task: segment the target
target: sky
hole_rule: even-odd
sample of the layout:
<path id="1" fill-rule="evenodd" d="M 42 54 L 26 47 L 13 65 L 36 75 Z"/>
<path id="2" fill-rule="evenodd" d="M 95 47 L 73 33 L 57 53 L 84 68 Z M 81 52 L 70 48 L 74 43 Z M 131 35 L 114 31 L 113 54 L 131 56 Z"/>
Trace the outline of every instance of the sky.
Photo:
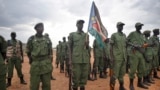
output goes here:
<path id="1" fill-rule="evenodd" d="M 74 32 L 77 30 L 76 25 L 76 21 L 80 19 L 86 20 L 85 21 L 83 31 L 87 32 L 88 25 L 91 6 L 93 0 L 0 0 L 0 35 L 2 35 L 6 40 L 10 39 L 10 33 L 14 31 L 15 32 L 17 33 L 17 39 L 21 40 L 24 44 L 27 42 L 28 38 L 36 33 L 34 29 L 35 24 L 42 22 L 44 23 L 44 29 L 45 27 L 44 33 L 48 33 L 52 41 L 54 47 L 58 44 L 59 39 L 60 40 L 62 41 L 62 37 L 66 37 L 68 36 L 70 32 Z M 144 24 L 143 29 L 142 27 L 142 32 L 146 30 L 152 30 L 155 28 L 160 28 L 160 0 L 94 0 L 95 3 L 99 11 L 103 25 L 105 26 L 108 32 L 108 37 L 110 37 L 113 33 L 117 32 L 116 26 L 117 22 L 121 21 L 121 22 L 125 23 L 125 25 L 123 31 L 126 35 L 135 30 L 135 24 L 136 22 L 140 22 Z M 92 46 L 93 41 L 94 37 L 90 35 L 90 45 Z"/>

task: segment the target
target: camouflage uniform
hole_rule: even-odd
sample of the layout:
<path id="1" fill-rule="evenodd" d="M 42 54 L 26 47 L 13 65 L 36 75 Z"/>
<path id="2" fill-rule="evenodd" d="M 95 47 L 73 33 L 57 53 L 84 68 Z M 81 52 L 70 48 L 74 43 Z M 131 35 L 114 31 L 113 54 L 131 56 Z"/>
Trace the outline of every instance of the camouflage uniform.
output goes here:
<path id="1" fill-rule="evenodd" d="M 126 50 L 127 52 L 126 47 L 126 36 L 122 31 L 118 31 L 118 32 L 112 34 L 111 37 L 111 42 L 110 40 L 112 51 L 110 52 L 114 55 L 112 56 L 113 62 L 113 76 L 111 78 L 113 77 L 114 79 L 118 79 L 120 84 L 120 88 L 122 88 L 119 90 L 124 90 L 123 83 L 124 85 L 124 81 L 123 78 L 125 74 L 126 70 L 125 72 L 126 68 L 126 59 L 127 55 Z M 117 29 L 119 30 L 123 30 L 123 27 L 125 24 L 121 22 L 118 22 L 117 25 Z"/>
<path id="2" fill-rule="evenodd" d="M 7 55 L 6 53 L 8 63 L 7 68 L 8 66 L 8 80 L 7 87 L 11 86 L 11 80 L 13 76 L 13 75 L 14 65 L 17 71 L 18 77 L 20 78 L 21 84 L 27 84 L 24 80 L 23 78 L 22 69 L 23 56 L 22 43 L 22 42 L 16 39 L 10 39 L 12 40 L 8 40 L 7 43 Z M 11 38 L 14 34 L 16 37 L 16 34 L 17 33 L 13 32 L 11 34 Z"/>
<path id="3" fill-rule="evenodd" d="M 56 59 L 57 69 L 60 61 L 60 52 L 61 48 L 60 47 L 61 41 L 59 41 L 59 43 L 56 47 Z"/>
<path id="4" fill-rule="evenodd" d="M 26 51 L 30 61 L 31 66 L 30 71 L 30 90 L 39 90 L 39 85 L 41 81 L 42 83 L 42 90 L 51 90 L 51 81 L 50 83 L 51 77 L 52 66 L 51 61 L 49 55 L 51 55 L 50 52 L 51 47 L 50 40 L 44 36 L 43 35 L 39 36 L 38 35 L 38 34 L 31 36 L 28 40 L 26 50 L 28 51 Z M 38 23 L 35 27 L 35 28 L 38 32 L 37 28 L 41 28 L 39 27 L 44 25 L 42 23 Z"/>
<path id="5" fill-rule="evenodd" d="M 6 90 L 6 69 L 5 60 L 6 56 L 5 58 L 6 54 L 5 56 L 6 52 L 6 42 L 2 36 L 0 36 L 0 89 L 2 90 Z"/>
<path id="6" fill-rule="evenodd" d="M 87 40 L 86 39 L 87 36 L 88 38 L 88 35 L 82 31 L 77 30 L 79 31 L 70 33 L 69 38 L 69 45 L 71 50 L 72 56 L 72 68 L 73 78 L 72 76 L 73 82 L 73 90 L 77 90 L 77 87 L 80 87 L 80 90 L 85 90 L 84 87 L 86 85 L 88 76 L 88 72 L 89 58 L 88 49 L 89 47 L 87 42 L 85 41 L 88 41 L 89 40 L 87 37 Z M 83 25 L 84 21 L 83 20 L 79 20 L 78 22 L 77 20 L 77 27 L 81 27 L 79 26 Z"/>
<path id="7" fill-rule="evenodd" d="M 103 78 L 103 69 L 104 65 L 103 54 L 103 49 L 104 48 L 100 47 L 99 43 L 95 40 L 94 39 L 93 47 L 94 61 L 93 68 L 96 70 L 95 73 L 97 72 L 97 67 L 100 72 L 100 76 L 98 77 Z"/>
<path id="8" fill-rule="evenodd" d="M 64 41 L 61 43 L 61 47 L 59 48 L 61 48 L 60 55 L 61 59 L 60 60 L 60 72 L 64 72 L 64 65 L 67 55 L 67 45 L 66 41 Z"/>

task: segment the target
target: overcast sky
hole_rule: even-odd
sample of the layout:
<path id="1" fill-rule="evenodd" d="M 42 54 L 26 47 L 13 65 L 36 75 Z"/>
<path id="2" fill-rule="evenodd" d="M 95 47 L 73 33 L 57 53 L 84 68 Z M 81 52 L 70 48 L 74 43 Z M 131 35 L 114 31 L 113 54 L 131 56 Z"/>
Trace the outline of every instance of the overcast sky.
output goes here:
<path id="1" fill-rule="evenodd" d="M 85 33 L 87 31 L 91 5 L 93 0 L 0 0 L 0 35 L 4 36 L 6 40 L 10 39 L 10 33 L 14 30 L 17 34 L 17 39 L 21 40 L 24 44 L 28 41 L 27 40 L 30 36 L 35 34 L 34 25 L 39 22 L 43 22 L 45 27 L 44 33 L 49 33 L 51 39 L 53 43 L 54 48 L 57 44 L 60 39 L 61 41 L 63 36 L 67 37 L 68 36 L 70 32 L 72 32 L 76 31 L 76 20 L 81 19 L 85 20 L 84 29 Z M 96 5 L 99 10 L 103 25 L 105 26 L 108 31 L 109 37 L 110 37 L 112 33 L 116 32 L 116 23 L 119 21 L 124 22 L 125 24 L 123 32 L 128 36 L 129 32 L 134 31 L 136 27 L 134 27 L 136 22 L 140 22 L 144 24 L 144 27 L 142 28 L 142 32 L 147 29 L 149 30 L 153 30 L 155 28 L 160 28 L 160 0 L 94 0 Z M 91 44 L 90 43 L 91 47 L 94 37 L 90 36 L 90 40 Z"/>

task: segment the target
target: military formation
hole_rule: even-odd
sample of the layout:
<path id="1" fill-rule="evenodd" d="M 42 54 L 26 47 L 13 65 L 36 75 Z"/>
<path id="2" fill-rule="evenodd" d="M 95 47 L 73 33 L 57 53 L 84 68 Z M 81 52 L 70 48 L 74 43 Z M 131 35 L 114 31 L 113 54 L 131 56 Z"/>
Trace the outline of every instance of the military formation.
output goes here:
<path id="1" fill-rule="evenodd" d="M 69 90 L 86 90 L 85 86 L 86 86 L 88 80 L 93 81 L 98 79 L 97 74 L 99 74 L 99 78 L 106 79 L 109 73 L 110 81 L 110 90 L 114 90 L 115 85 L 117 79 L 119 82 L 119 90 L 126 90 L 124 84 L 124 74 L 128 73 L 130 83 L 128 87 L 131 90 L 135 90 L 134 84 L 135 76 L 136 74 L 138 79 L 137 86 L 144 89 L 148 89 L 151 84 L 155 84 L 155 78 L 160 79 L 158 75 L 158 71 L 160 70 L 160 44 L 158 35 L 160 34 L 159 29 L 147 30 L 141 32 L 142 28 L 144 24 L 137 22 L 135 25 L 135 31 L 131 32 L 127 37 L 123 32 L 123 28 L 126 24 L 122 22 L 117 22 L 116 26 L 117 28 L 117 32 L 113 33 L 110 38 L 105 39 L 102 46 L 97 39 L 94 40 L 93 45 L 93 49 L 88 45 L 90 44 L 88 32 L 83 32 L 83 26 L 85 22 L 84 20 L 78 20 L 76 23 L 77 31 L 69 33 L 66 41 L 66 37 L 62 37 L 62 41 L 59 41 L 56 47 L 56 56 L 55 67 L 59 68 L 59 72 L 65 74 L 65 76 L 69 78 Z M 42 90 L 51 90 L 51 80 L 56 80 L 53 74 L 53 56 L 52 43 L 50 38 L 48 34 L 43 34 L 44 30 L 44 23 L 37 23 L 34 27 L 36 34 L 29 37 L 27 43 L 26 48 L 23 52 L 22 42 L 16 38 L 16 32 L 10 32 L 11 39 L 7 41 L 0 35 L 0 51 L 1 49 L 0 58 L 0 89 L 4 90 L 12 85 L 13 72 L 14 66 L 20 79 L 20 84 L 26 85 L 28 83 L 24 80 L 24 76 L 22 72 L 22 64 L 24 61 L 24 52 L 27 54 L 29 60 L 30 68 L 30 90 L 39 90 L 40 84 L 42 82 Z M 93 56 L 94 61 L 92 66 L 91 59 L 92 53 L 91 55 L 92 50 L 93 50 Z M 151 32 L 154 34 L 151 37 Z"/>

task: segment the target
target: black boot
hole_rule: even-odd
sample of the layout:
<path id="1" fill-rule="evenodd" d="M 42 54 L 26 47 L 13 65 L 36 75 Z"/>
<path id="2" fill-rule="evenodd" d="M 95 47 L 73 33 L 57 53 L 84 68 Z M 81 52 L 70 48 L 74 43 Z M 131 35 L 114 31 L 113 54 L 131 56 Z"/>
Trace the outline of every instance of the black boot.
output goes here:
<path id="1" fill-rule="evenodd" d="M 102 71 L 100 71 L 99 79 L 100 78 L 105 78 Z"/>
<path id="2" fill-rule="evenodd" d="M 76 87 L 74 87 L 73 90 L 78 90 L 78 88 Z"/>
<path id="3" fill-rule="evenodd" d="M 142 78 L 138 78 L 138 82 L 137 86 L 141 88 L 147 89 L 149 88 L 145 86 L 142 82 Z"/>
<path id="4" fill-rule="evenodd" d="M 157 71 L 154 71 L 154 78 L 159 79 L 160 79 L 160 78 L 157 74 Z"/>
<path id="5" fill-rule="evenodd" d="M 150 79 L 153 78 L 149 75 L 148 74 L 147 79 L 148 83 L 155 84 L 155 82 Z"/>
<path id="6" fill-rule="evenodd" d="M 6 87 L 12 86 L 11 85 L 11 78 L 8 78 L 8 83 L 7 81 Z"/>
<path id="7" fill-rule="evenodd" d="M 83 87 L 80 87 L 80 90 L 85 90 L 85 89 L 84 85 Z"/>
<path id="8" fill-rule="evenodd" d="M 51 80 L 57 80 L 52 76 L 51 76 Z"/>
<path id="9" fill-rule="evenodd" d="M 150 86 L 149 82 L 147 80 L 147 76 L 144 76 L 143 79 L 143 84 L 148 85 L 146 86 Z"/>
<path id="10" fill-rule="evenodd" d="M 28 84 L 24 81 L 23 77 L 24 76 L 20 77 L 20 83 L 25 85 Z"/>
<path id="11" fill-rule="evenodd" d="M 92 81 L 94 80 L 90 77 L 90 73 L 88 76 L 88 80 Z"/>
<path id="12" fill-rule="evenodd" d="M 129 85 L 130 90 L 135 90 L 134 87 L 133 83 L 134 79 L 130 79 L 130 87 Z"/>
<path id="13" fill-rule="evenodd" d="M 120 82 L 119 80 L 120 87 L 119 85 L 119 90 L 126 90 L 124 87 L 124 82 Z"/>

